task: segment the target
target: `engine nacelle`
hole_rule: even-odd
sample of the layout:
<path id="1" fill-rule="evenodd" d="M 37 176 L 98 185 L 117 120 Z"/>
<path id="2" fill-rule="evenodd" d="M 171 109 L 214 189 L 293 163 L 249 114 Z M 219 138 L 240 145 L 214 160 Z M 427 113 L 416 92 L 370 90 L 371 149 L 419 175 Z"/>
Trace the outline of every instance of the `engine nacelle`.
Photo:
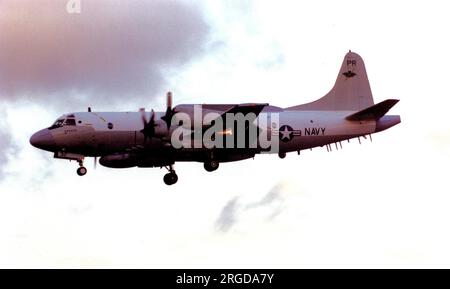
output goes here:
<path id="1" fill-rule="evenodd" d="M 136 159 L 131 155 L 127 153 L 123 153 L 125 154 L 116 154 L 104 156 L 99 159 L 99 163 L 104 166 L 106 167 L 113 168 L 128 168 L 137 166 L 136 161 Z"/>

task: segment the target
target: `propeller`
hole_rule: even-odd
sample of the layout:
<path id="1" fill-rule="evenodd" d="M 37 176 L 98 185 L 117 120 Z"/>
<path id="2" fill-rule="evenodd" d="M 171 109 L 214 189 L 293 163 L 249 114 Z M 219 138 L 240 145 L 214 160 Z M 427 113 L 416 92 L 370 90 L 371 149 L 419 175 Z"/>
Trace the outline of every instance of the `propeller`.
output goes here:
<path id="1" fill-rule="evenodd" d="M 97 167 L 97 156 L 95 156 L 94 159 L 94 171 Z"/>
<path id="2" fill-rule="evenodd" d="M 148 121 L 147 122 L 145 110 L 143 107 L 141 110 L 140 108 L 141 113 L 141 117 L 144 125 L 144 127 L 140 132 L 144 134 L 144 143 L 146 142 L 147 138 L 151 138 L 150 139 L 155 135 L 155 128 L 157 125 L 155 122 L 155 113 L 153 109 L 152 108 L 150 120 Z"/>
<path id="3" fill-rule="evenodd" d="M 163 123 L 159 120 L 155 122 L 155 113 L 152 108 L 150 119 L 151 120 L 147 121 L 145 109 L 143 108 L 140 109 L 141 117 L 144 127 L 140 132 L 144 135 L 144 145 L 148 138 L 156 137 L 160 138 L 164 138 L 168 133 L 171 124 L 171 120 L 175 113 L 175 111 L 172 107 L 172 93 L 168 91 L 167 96 L 167 107 L 165 115 L 161 117 L 161 120 L 165 122 L 168 130 L 162 128 Z"/>
<path id="4" fill-rule="evenodd" d="M 167 92 L 167 105 L 166 114 L 160 118 L 166 122 L 167 128 L 168 129 L 170 128 L 171 122 L 172 117 L 175 115 L 175 111 L 176 110 L 172 109 L 172 94 L 169 90 L 169 92 Z"/>

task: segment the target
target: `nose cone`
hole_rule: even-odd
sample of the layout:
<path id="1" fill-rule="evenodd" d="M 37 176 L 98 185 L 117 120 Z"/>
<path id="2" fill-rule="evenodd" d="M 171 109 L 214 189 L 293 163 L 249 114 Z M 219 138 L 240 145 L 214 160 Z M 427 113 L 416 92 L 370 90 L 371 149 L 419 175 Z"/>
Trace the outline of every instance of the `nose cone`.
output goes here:
<path id="1" fill-rule="evenodd" d="M 55 147 L 56 144 L 52 135 L 49 129 L 44 129 L 37 132 L 31 136 L 30 140 L 30 144 L 38 148 L 49 151 L 53 151 Z"/>

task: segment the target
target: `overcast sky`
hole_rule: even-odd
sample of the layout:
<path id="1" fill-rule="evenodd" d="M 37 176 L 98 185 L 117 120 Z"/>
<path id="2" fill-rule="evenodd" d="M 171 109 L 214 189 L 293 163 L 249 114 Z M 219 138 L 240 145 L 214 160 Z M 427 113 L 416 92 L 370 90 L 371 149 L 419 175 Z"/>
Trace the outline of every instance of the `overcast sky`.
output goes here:
<path id="1" fill-rule="evenodd" d="M 91 1 L 82 0 L 81 14 L 68 14 L 65 8 L 67 1 L 0 0 L 0 228 L 0 267 L 15 267 L 253 267 L 450 267 L 450 209 L 448 175 L 450 159 L 450 124 L 448 117 L 450 46 L 447 34 L 450 23 L 446 1 Z M 163 110 L 166 90 L 174 91 L 174 103 L 217 103 L 266 102 L 283 107 L 309 102 L 327 93 L 334 83 L 344 55 L 350 49 L 361 55 L 365 62 L 375 102 L 390 98 L 401 100 L 389 113 L 401 115 L 403 123 L 366 140 L 343 143 L 344 149 L 328 153 L 324 147 L 289 155 L 282 161 L 276 156 L 259 155 L 252 160 L 223 164 L 213 173 L 206 172 L 201 163 L 176 163 L 179 180 L 175 186 L 165 186 L 162 180 L 165 171 L 158 168 L 117 170 L 100 167 L 94 170 L 92 160 L 86 160 L 88 174 L 81 178 L 75 174 L 77 163 L 52 159 L 52 155 L 30 146 L 28 140 L 33 132 L 49 125 L 61 114 L 93 107 L 97 110 L 137 110 L 141 107 Z"/>

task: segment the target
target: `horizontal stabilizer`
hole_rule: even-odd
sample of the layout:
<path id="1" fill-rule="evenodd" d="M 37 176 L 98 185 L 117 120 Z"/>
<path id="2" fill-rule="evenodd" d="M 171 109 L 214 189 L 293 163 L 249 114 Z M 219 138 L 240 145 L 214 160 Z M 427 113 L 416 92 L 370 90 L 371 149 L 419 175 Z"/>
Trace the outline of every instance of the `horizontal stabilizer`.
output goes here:
<path id="1" fill-rule="evenodd" d="M 348 120 L 354 121 L 369 120 L 378 120 L 388 112 L 399 100 L 395 99 L 388 99 L 379 103 L 362 110 L 350 115 L 345 118 Z"/>

